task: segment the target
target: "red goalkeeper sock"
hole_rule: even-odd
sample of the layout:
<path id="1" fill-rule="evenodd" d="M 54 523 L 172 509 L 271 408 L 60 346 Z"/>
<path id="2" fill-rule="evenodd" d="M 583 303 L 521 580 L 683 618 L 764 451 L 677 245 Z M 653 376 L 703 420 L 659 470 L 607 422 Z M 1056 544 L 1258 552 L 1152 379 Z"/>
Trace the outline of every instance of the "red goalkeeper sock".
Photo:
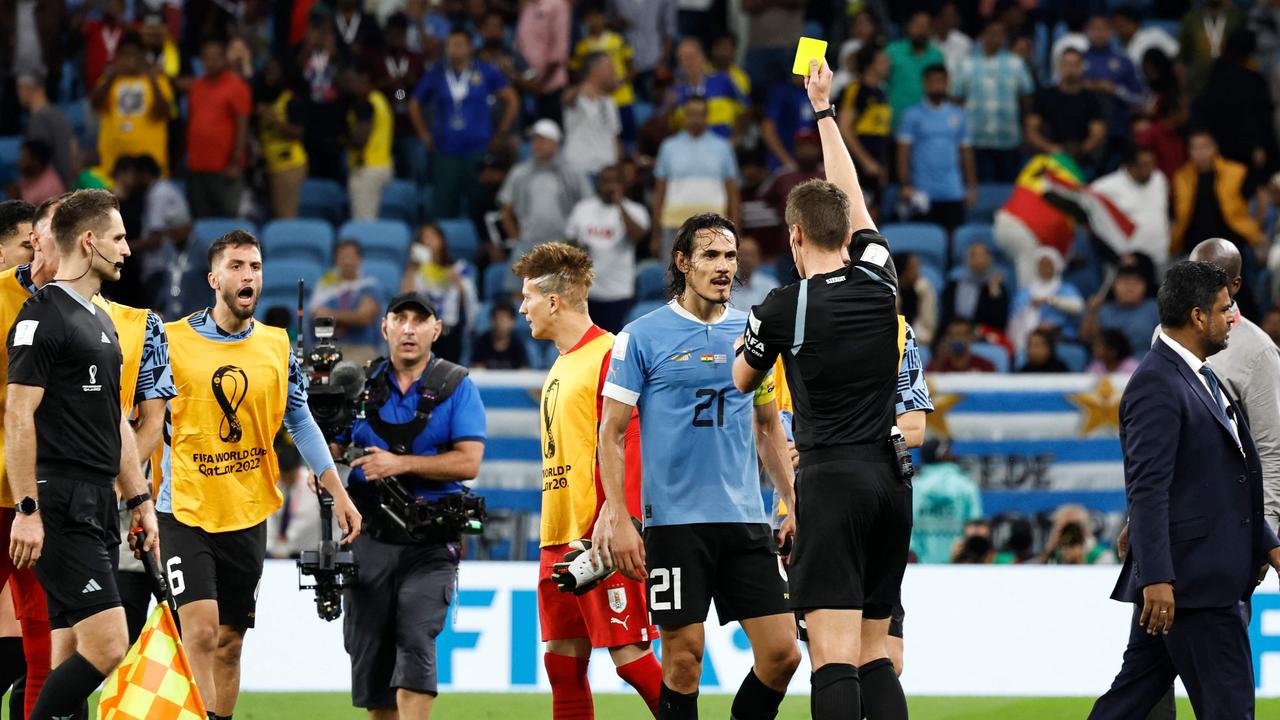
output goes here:
<path id="1" fill-rule="evenodd" d="M 553 720 L 594 720 L 593 701 L 587 675 L 589 658 L 578 658 L 544 653 L 544 663 L 553 692 Z"/>
<path id="2" fill-rule="evenodd" d="M 617 674 L 635 689 L 647 705 L 655 717 L 657 716 L 659 699 L 662 682 L 662 672 L 660 664 L 652 653 L 648 653 L 627 664 L 617 667 Z"/>
<path id="3" fill-rule="evenodd" d="M 34 710 L 36 701 L 50 672 L 51 644 L 51 633 L 49 620 L 20 619 L 23 636 L 23 645 L 27 668 L 25 684 L 25 697 L 24 701 L 26 717 L 30 717 Z"/>

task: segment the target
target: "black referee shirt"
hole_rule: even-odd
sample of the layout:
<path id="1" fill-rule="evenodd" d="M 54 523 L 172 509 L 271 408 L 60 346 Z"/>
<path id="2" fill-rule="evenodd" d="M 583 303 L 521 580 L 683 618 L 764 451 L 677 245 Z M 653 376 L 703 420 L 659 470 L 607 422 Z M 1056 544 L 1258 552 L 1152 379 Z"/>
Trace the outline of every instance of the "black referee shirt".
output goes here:
<path id="1" fill-rule="evenodd" d="M 837 271 L 816 276 L 771 292 L 762 304 L 753 307 L 745 336 L 744 355 L 749 365 L 758 370 L 770 369 L 781 354 L 795 410 L 795 437 L 798 451 L 849 444 L 866 444 L 887 440 L 894 421 L 894 406 L 899 360 L 896 297 L 897 276 L 884 237 L 870 230 L 856 233 L 850 247 L 851 265 Z"/>
<path id="2" fill-rule="evenodd" d="M 120 462 L 120 383 L 122 356 L 115 327 L 105 311 L 73 295 L 74 291 L 49 283 L 24 304 L 7 339 L 9 356 L 8 383 L 45 388 L 44 396 L 35 414 L 37 450 L 37 474 L 42 477 L 61 477 L 110 486 L 118 474 Z"/>

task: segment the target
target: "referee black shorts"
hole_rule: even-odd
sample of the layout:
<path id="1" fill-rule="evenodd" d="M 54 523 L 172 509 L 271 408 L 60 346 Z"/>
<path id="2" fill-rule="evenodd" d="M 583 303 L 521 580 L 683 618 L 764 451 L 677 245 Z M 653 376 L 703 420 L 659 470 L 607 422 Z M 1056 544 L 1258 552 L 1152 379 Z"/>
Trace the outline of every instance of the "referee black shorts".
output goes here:
<path id="1" fill-rule="evenodd" d="M 104 610 L 122 606 L 116 579 L 120 538 L 115 491 L 112 486 L 72 480 L 40 477 L 39 489 L 40 513 L 43 523 L 44 541 L 40 558 L 35 567 L 35 574 L 45 590 L 51 629 L 66 629 Z"/>
<path id="2" fill-rule="evenodd" d="M 219 614 L 219 624 L 245 629 L 255 627 L 257 593 L 266 555 L 266 522 L 242 530 L 214 533 L 184 524 L 168 513 L 158 513 L 158 520 L 164 565 L 173 597 L 179 608 L 199 600 L 216 600 Z"/>
<path id="3" fill-rule="evenodd" d="M 767 523 L 706 523 L 648 527 L 644 533 L 648 576 L 646 584 L 651 622 L 660 627 L 672 627 L 705 622 L 713 598 L 720 624 L 788 612 L 786 578 L 775 550 L 776 542 Z"/>
<path id="4" fill-rule="evenodd" d="M 797 482 L 797 535 L 788 570 L 791 608 L 800 611 L 819 609 L 861 609 L 866 619 L 888 619 L 900 603 L 901 585 L 907 563 L 912 523 L 912 498 L 910 486 L 901 481 L 888 443 L 874 446 L 847 446 L 814 449 L 801 454 L 802 472 Z"/>

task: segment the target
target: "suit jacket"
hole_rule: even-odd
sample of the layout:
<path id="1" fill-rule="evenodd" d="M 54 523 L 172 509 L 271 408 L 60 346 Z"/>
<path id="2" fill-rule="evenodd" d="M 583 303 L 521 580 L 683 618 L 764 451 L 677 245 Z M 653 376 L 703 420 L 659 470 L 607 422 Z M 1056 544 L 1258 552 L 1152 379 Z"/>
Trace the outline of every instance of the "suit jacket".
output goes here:
<path id="1" fill-rule="evenodd" d="M 1280 543 L 1263 518 L 1261 464 L 1245 418 L 1224 388 L 1224 397 L 1237 421 L 1242 450 L 1235 442 L 1228 422 L 1217 413 L 1215 400 L 1184 360 L 1160 339 L 1132 376 L 1122 398 L 1120 434 L 1124 457 L 1126 495 L 1130 519 L 1129 552 L 1111 598 L 1125 602 L 1141 603 L 1143 586 L 1172 582 L 1178 608 L 1230 607 L 1251 595 L 1266 554 Z"/>

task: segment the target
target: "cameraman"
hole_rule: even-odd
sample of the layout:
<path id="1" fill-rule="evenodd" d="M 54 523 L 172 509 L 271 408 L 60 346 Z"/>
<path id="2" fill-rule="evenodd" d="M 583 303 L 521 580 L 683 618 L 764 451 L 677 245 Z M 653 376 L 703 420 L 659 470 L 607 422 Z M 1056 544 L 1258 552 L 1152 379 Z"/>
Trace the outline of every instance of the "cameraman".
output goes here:
<path id="1" fill-rule="evenodd" d="M 345 593 L 345 646 L 351 657 L 353 706 L 368 709 L 371 720 L 423 720 L 429 717 L 437 689 L 436 637 L 442 631 L 456 587 L 460 534 L 443 530 L 411 535 L 381 508 L 379 482 L 395 477 L 413 495 L 429 503 L 466 492 L 462 482 L 477 477 L 483 455 L 487 420 L 477 387 L 460 367 L 432 355 L 431 348 L 443 329 L 432 302 L 420 293 L 405 293 L 392 299 L 382 320 L 381 331 L 388 344 L 390 359 L 375 361 L 368 374 L 365 419 L 357 419 L 350 432 L 350 446 L 368 453 L 351 463 L 350 495 L 368 522 L 365 533 L 351 545 L 359 568 L 359 582 Z"/>

